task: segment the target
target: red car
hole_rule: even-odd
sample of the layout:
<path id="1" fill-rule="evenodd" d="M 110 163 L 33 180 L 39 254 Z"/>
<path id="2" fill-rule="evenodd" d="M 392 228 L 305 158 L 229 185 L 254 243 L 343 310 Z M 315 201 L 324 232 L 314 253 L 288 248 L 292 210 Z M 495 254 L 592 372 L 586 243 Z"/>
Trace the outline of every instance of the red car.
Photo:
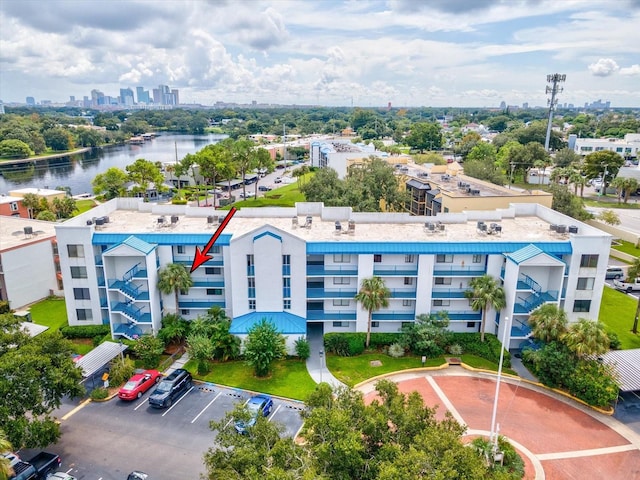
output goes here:
<path id="1" fill-rule="evenodd" d="M 139 398 L 155 384 L 159 382 L 162 377 L 161 373 L 156 370 L 138 370 L 118 392 L 118 397 L 123 400 L 133 400 Z"/>

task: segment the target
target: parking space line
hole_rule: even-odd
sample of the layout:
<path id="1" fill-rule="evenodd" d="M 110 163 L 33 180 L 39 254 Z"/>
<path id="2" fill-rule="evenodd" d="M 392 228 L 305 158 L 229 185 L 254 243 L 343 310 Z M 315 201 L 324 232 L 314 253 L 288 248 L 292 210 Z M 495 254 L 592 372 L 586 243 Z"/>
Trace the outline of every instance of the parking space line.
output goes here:
<path id="1" fill-rule="evenodd" d="M 191 422 L 193 424 L 211 404 L 215 402 L 215 401 L 222 393 L 223 392 L 219 392 L 215 397 L 215 398 L 208 403 L 206 407 L 203 408 L 200 412 Z"/>
<path id="2" fill-rule="evenodd" d="M 271 420 L 276 414 L 282 406 L 282 404 L 280 404 L 272 414 L 268 417 L 267 421 L 270 422 Z"/>
<path id="3" fill-rule="evenodd" d="M 138 410 L 143 404 L 148 403 L 148 399 L 145 399 L 141 401 L 134 409 L 134 410 Z"/>
<path id="4" fill-rule="evenodd" d="M 194 388 L 194 386 L 192 386 L 186 393 L 179 398 L 176 402 L 171 405 L 167 411 L 162 414 L 163 417 L 171 411 L 181 400 L 187 396 L 187 394 L 191 392 Z"/>

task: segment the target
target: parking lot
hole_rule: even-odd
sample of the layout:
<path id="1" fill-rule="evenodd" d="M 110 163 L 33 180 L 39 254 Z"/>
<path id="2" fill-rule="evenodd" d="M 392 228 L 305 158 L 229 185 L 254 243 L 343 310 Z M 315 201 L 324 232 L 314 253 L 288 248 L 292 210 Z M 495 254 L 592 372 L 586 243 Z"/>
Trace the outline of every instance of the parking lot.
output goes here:
<path id="1" fill-rule="evenodd" d="M 121 401 L 117 397 L 106 402 L 90 402 L 73 410 L 74 405 L 65 404 L 59 413 L 63 435 L 59 443 L 46 450 L 60 454 L 63 464 L 61 468 L 80 479 L 111 480 L 125 479 L 132 470 L 140 470 L 149 474 L 150 479 L 195 479 L 204 472 L 203 455 L 214 443 L 216 433 L 209 428 L 210 421 L 219 421 L 239 403 L 245 403 L 254 393 L 206 383 L 194 383 L 193 387 L 166 409 L 155 409 L 147 403 L 148 391 L 141 399 L 130 402 Z M 274 398 L 274 408 L 266 420 L 283 424 L 285 436 L 295 436 L 303 424 L 300 413 L 305 404 L 299 402 Z M 230 422 L 226 428 L 235 428 Z"/>

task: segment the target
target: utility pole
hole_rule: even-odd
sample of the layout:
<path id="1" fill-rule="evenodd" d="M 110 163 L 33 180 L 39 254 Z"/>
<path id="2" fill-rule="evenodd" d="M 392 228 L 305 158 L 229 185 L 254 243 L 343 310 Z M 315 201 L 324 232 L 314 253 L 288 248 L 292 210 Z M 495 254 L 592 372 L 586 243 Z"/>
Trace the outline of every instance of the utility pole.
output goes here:
<path id="1" fill-rule="evenodd" d="M 563 88 L 558 84 L 566 81 L 566 74 L 556 74 L 547 75 L 547 83 L 552 83 L 546 87 L 546 94 L 551 94 L 551 98 L 548 101 L 549 108 L 548 121 L 545 142 L 545 149 L 548 153 L 549 148 L 553 114 L 555 107 L 557 104 L 557 94 L 562 92 Z"/>
<path id="2" fill-rule="evenodd" d="M 285 173 L 287 169 L 286 152 L 286 125 L 287 124 L 283 123 L 283 153 L 284 167 Z"/>

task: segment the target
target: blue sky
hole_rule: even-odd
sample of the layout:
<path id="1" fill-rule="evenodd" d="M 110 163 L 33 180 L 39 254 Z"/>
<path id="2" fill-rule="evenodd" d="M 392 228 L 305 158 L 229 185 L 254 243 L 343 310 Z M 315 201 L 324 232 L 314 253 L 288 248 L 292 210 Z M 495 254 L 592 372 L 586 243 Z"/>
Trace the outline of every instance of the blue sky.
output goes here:
<path id="1" fill-rule="evenodd" d="M 211 105 L 217 101 L 246 103 L 309 104 L 355 106 L 448 106 L 497 107 L 502 100 L 512 105 L 545 106 L 546 74 L 563 73 L 568 76 L 559 102 L 579 105 L 599 99 L 610 100 L 613 107 L 640 106 L 640 0 L 190 0 L 178 1 L 116 0 L 2 0 L 0 6 L 0 99 L 6 102 L 24 102 L 27 96 L 64 103 L 72 95 L 80 99 L 94 88 L 115 97 L 121 88 L 141 86 L 151 90 L 161 83 L 180 90 L 181 102 Z"/>

